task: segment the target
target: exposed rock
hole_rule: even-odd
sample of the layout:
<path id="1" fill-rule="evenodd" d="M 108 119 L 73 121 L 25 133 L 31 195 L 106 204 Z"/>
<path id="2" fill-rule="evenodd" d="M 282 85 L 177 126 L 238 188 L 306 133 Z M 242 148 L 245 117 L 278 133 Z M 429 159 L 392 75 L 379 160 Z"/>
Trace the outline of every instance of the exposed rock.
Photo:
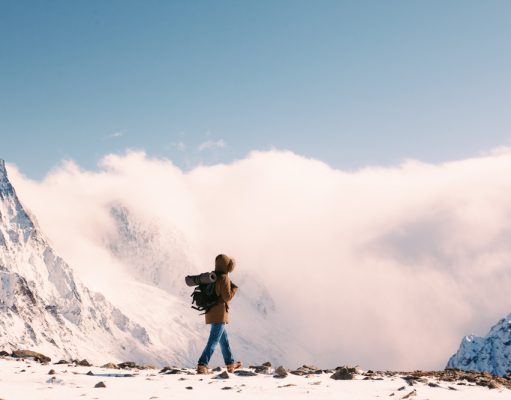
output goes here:
<path id="1" fill-rule="evenodd" d="M 229 379 L 230 377 L 228 373 L 229 372 L 224 371 L 223 372 L 212 378 L 215 379 Z"/>
<path id="2" fill-rule="evenodd" d="M 5 357 L 10 356 L 10 353 L 7 352 L 3 350 L 1 351 L 0 352 L 0 357 Z"/>
<path id="3" fill-rule="evenodd" d="M 427 383 L 427 379 L 423 377 L 415 375 L 408 375 L 401 378 L 406 381 L 409 386 L 413 386 L 415 383 L 419 382 L 423 383 Z"/>
<path id="4" fill-rule="evenodd" d="M 29 350 L 14 350 L 12 353 L 12 357 L 17 358 L 32 358 L 36 361 L 42 363 L 47 363 L 51 362 L 51 358 L 40 353 Z"/>
<path id="5" fill-rule="evenodd" d="M 493 380 L 491 380 L 488 385 L 488 388 L 491 389 L 500 389 L 502 386 L 500 384 Z"/>
<path id="6" fill-rule="evenodd" d="M 48 375 L 55 375 L 56 373 L 57 372 L 53 369 L 51 369 L 48 373 Z"/>
<path id="7" fill-rule="evenodd" d="M 403 395 L 402 399 L 406 399 L 410 398 L 414 396 L 416 396 L 417 392 L 415 388 L 414 390 L 413 390 L 404 396 Z"/>
<path id="8" fill-rule="evenodd" d="M 117 364 L 109 362 L 109 363 L 103 365 L 101 368 L 110 369 L 119 369 L 119 366 Z"/>
<path id="9" fill-rule="evenodd" d="M 71 363 L 65 360 L 62 359 L 60 360 L 56 363 L 54 364 L 57 365 L 62 365 Z"/>
<path id="10" fill-rule="evenodd" d="M 493 375 L 490 372 L 464 371 L 457 369 L 446 369 L 442 371 L 417 371 L 409 372 L 381 371 L 375 372 L 370 376 L 381 376 L 389 378 L 400 378 L 406 381 L 409 385 L 413 385 L 419 382 L 433 387 L 442 382 L 446 382 L 458 385 L 476 385 L 486 387 L 495 386 L 504 387 L 511 390 L 511 380 L 501 376 Z M 404 386 L 397 390 L 405 390 Z M 431 384 L 430 380 L 434 380 L 436 382 Z M 456 390 L 454 388 L 450 390 Z"/>
<path id="11" fill-rule="evenodd" d="M 262 365 L 262 366 L 271 368 L 272 367 L 272 363 L 268 361 L 266 363 L 265 361 Z"/>
<path id="12" fill-rule="evenodd" d="M 235 375 L 245 377 L 257 376 L 258 374 L 254 372 L 246 370 L 236 370 L 234 373 Z"/>
<path id="13" fill-rule="evenodd" d="M 291 374 L 302 376 L 307 375 L 315 374 L 319 374 L 323 373 L 323 370 L 318 368 L 319 367 L 313 366 L 304 365 L 294 370 L 290 371 Z"/>
<path id="14" fill-rule="evenodd" d="M 337 367 L 335 372 L 330 376 L 331 379 L 338 380 L 353 380 L 357 372 L 357 369 L 353 367 L 341 366 L 343 367 Z"/>
<path id="15" fill-rule="evenodd" d="M 92 367 L 92 364 L 90 363 L 85 359 L 84 359 L 80 361 L 76 360 L 74 360 L 74 363 L 79 366 Z"/>
<path id="16" fill-rule="evenodd" d="M 504 376 L 511 373 L 511 364 L 509 361 L 511 357 L 511 313 L 505 318 L 501 319 L 498 323 L 491 328 L 487 336 L 481 337 L 470 335 L 463 338 L 458 350 L 448 361 L 447 368 L 456 368 L 467 371 L 488 371 L 496 375 Z"/>
<path id="17" fill-rule="evenodd" d="M 193 387 L 191 386 L 187 386 L 186 389 L 189 390 L 193 390 Z"/>
<path id="18" fill-rule="evenodd" d="M 297 386 L 296 384 L 291 383 L 289 384 L 278 386 L 278 388 L 283 388 Z"/>
<path id="19" fill-rule="evenodd" d="M 92 371 L 88 371 L 86 375 L 90 376 L 94 376 L 94 373 Z"/>
<path id="20" fill-rule="evenodd" d="M 168 366 L 166 366 L 159 372 L 162 374 L 172 375 L 175 374 L 182 374 L 187 373 L 185 372 L 187 371 L 176 368 Z"/>
<path id="21" fill-rule="evenodd" d="M 274 379 L 275 378 L 284 378 L 288 376 L 288 372 L 287 371 L 283 366 L 280 366 L 275 369 Z"/>
<path id="22" fill-rule="evenodd" d="M 94 387 L 95 388 L 106 388 L 106 386 L 104 382 L 101 381 L 97 383 Z"/>
<path id="23" fill-rule="evenodd" d="M 232 390 L 233 388 L 229 386 L 224 386 L 226 387 L 222 387 L 221 390 Z"/>
<path id="24" fill-rule="evenodd" d="M 252 366 L 254 365 L 249 366 L 249 368 L 254 370 L 256 373 L 269 374 L 272 372 L 271 363 L 267 362 L 259 366 Z"/>
<path id="25" fill-rule="evenodd" d="M 138 368 L 138 367 L 135 362 L 129 361 L 125 362 L 123 362 L 117 365 L 121 369 L 131 369 Z"/>
<path id="26" fill-rule="evenodd" d="M 222 368 L 218 366 L 212 369 L 213 372 L 218 372 L 222 371 Z"/>

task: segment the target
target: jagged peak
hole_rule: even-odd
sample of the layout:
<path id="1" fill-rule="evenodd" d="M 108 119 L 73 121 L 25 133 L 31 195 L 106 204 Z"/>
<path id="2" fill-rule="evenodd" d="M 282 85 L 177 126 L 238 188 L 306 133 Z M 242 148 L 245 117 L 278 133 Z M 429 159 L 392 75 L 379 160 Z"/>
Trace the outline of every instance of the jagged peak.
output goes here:
<path id="1" fill-rule="evenodd" d="M 7 174 L 5 166 L 5 161 L 2 159 L 0 159 L 0 177 L 8 176 L 7 175 Z"/>

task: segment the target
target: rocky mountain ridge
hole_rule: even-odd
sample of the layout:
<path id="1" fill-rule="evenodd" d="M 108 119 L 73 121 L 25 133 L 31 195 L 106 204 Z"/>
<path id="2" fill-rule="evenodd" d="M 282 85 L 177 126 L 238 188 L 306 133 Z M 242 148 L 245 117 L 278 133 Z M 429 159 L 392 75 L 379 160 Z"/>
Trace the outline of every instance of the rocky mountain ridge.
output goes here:
<path id="1" fill-rule="evenodd" d="M 457 352 L 448 360 L 447 368 L 458 368 L 462 370 L 487 371 L 493 374 L 503 376 L 511 374 L 511 313 L 505 318 L 501 319 L 498 323 L 491 328 L 487 336 L 481 337 L 470 335 L 464 337 Z"/>

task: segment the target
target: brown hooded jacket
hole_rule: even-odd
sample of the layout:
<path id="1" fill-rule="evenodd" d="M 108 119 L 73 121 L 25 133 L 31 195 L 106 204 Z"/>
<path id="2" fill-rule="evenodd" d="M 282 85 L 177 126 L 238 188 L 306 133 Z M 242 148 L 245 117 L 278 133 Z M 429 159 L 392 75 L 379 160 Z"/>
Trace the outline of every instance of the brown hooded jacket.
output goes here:
<path id="1" fill-rule="evenodd" d="M 229 309 L 228 303 L 234 296 L 238 288 L 232 284 L 228 275 L 228 273 L 232 272 L 235 266 L 235 260 L 225 255 L 221 254 L 215 258 L 215 271 L 218 272 L 215 287 L 216 292 L 219 297 L 219 303 L 213 306 L 205 315 L 206 324 L 217 323 L 229 323 L 228 309 Z"/>

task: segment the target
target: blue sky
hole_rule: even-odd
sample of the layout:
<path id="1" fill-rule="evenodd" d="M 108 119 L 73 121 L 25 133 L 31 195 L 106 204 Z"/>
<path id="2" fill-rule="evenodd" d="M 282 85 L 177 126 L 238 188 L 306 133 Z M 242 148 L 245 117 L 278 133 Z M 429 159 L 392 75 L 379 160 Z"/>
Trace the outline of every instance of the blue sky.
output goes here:
<path id="1" fill-rule="evenodd" d="M 27 174 L 38 179 L 65 157 L 73 159 L 86 168 L 94 168 L 102 155 L 131 148 L 145 149 L 149 155 L 169 158 L 185 169 L 201 163 L 227 162 L 245 156 L 250 150 L 287 149 L 343 169 L 354 169 L 370 164 L 395 164 L 409 157 L 431 162 L 468 157 L 501 145 L 509 145 L 511 137 L 511 53 L 508 46 L 511 42 L 510 1 L 133 1 L 0 1 L 0 157 L 16 164 Z"/>

